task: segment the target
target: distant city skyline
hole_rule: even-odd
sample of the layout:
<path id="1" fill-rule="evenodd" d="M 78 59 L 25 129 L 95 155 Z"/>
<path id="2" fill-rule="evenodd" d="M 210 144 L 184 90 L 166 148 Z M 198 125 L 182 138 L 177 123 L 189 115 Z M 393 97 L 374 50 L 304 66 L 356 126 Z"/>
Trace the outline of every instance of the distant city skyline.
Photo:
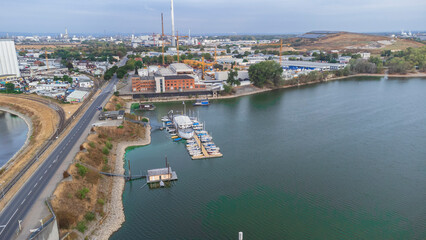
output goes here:
<path id="1" fill-rule="evenodd" d="M 374 1 L 364 0 L 350 2 L 339 0 L 324 1 L 318 0 L 284 1 L 262 0 L 264 1 L 242 0 L 227 1 L 219 0 L 204 2 L 192 0 L 174 0 L 176 30 L 183 34 L 187 34 L 190 28 L 193 35 L 213 33 L 222 34 L 275 34 L 300 33 L 316 30 L 363 32 L 424 31 L 426 2 L 419 0 L 408 0 L 404 1 L 390 0 L 378 0 Z M 34 1 L 24 0 L 18 1 L 4 0 L 0 22 L 1 33 L 64 33 L 67 27 L 70 34 L 101 34 L 161 33 L 161 23 L 160 14 L 164 12 L 164 27 L 167 34 L 171 34 L 170 0 L 124 0 L 120 1 L 104 0 L 93 0 L 89 1 L 77 0 L 70 2 L 47 0 Z"/>

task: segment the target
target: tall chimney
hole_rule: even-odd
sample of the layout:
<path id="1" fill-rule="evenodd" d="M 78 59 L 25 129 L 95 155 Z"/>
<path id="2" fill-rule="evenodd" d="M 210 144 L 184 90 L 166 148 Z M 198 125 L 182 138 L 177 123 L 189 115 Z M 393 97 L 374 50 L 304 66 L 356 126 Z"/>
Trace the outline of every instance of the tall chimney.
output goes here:
<path id="1" fill-rule="evenodd" d="M 173 0 L 171 0 L 171 13 L 172 29 L 172 43 L 171 41 L 172 46 L 176 46 L 175 41 L 175 36 L 174 21 L 174 11 Z"/>

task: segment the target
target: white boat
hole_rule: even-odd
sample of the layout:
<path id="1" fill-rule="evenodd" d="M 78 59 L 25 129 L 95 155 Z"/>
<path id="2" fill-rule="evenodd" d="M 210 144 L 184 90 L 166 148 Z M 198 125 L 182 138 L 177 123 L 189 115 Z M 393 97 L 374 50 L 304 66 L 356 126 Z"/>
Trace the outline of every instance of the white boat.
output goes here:
<path id="1" fill-rule="evenodd" d="M 177 134 L 182 138 L 185 139 L 189 139 L 193 138 L 194 131 L 192 127 L 192 122 L 188 116 L 182 115 L 177 115 L 173 117 L 173 122 L 177 130 Z"/>
<path id="2" fill-rule="evenodd" d="M 161 121 L 166 122 L 171 120 L 166 116 L 165 116 L 161 118 Z"/>

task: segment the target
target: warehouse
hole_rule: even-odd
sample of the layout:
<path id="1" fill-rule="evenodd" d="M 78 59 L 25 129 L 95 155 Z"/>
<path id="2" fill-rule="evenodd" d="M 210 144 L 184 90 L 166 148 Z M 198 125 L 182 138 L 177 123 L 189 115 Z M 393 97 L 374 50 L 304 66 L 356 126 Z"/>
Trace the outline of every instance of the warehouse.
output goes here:
<path id="1" fill-rule="evenodd" d="M 66 101 L 72 103 L 77 103 L 81 102 L 88 96 L 89 92 L 85 91 L 76 90 L 74 91 L 66 97 Z"/>
<path id="2" fill-rule="evenodd" d="M 301 69 L 312 70 L 325 71 L 342 69 L 346 66 L 345 64 L 335 63 L 322 63 L 318 62 L 300 61 L 283 61 L 281 65 L 282 65 L 283 69 L 290 70 L 303 70 Z"/>

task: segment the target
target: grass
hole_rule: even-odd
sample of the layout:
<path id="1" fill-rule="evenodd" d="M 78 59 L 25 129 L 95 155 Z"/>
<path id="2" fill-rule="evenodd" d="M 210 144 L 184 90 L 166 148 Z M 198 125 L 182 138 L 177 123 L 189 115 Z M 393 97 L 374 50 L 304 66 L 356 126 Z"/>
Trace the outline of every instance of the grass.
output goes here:
<path id="1" fill-rule="evenodd" d="M 78 167 L 78 172 L 80 176 L 84 177 L 88 171 L 87 167 L 84 166 L 78 163 L 76 165 L 77 169 Z"/>
<path id="2" fill-rule="evenodd" d="M 78 197 L 83 200 L 84 199 L 86 198 L 87 194 L 88 192 L 89 194 L 89 189 L 85 187 L 81 189 L 78 191 Z"/>

